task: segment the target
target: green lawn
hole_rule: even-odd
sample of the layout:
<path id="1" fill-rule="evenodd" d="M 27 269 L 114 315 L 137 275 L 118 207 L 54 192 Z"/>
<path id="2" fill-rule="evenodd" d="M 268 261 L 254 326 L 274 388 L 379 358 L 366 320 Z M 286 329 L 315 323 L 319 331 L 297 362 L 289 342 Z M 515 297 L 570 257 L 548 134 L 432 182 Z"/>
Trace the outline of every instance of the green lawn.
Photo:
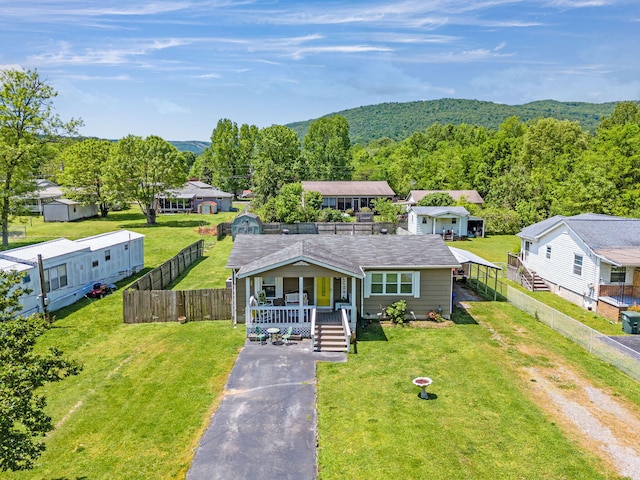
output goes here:
<path id="1" fill-rule="evenodd" d="M 40 346 L 55 345 L 85 366 L 81 374 L 47 387 L 48 411 L 57 427 L 46 439 L 47 449 L 32 472 L 3 474 L 2 478 L 140 478 L 174 478 L 184 476 L 200 436 L 219 398 L 245 336 L 242 328 L 233 329 L 230 321 L 131 325 L 122 324 L 122 299 L 120 291 L 99 300 L 84 299 L 71 306 L 56 312 L 54 327 L 41 339 Z M 157 226 L 147 226 L 141 213 L 136 208 L 128 211 L 110 213 L 107 219 L 95 219 L 65 224 L 42 222 L 42 218 L 32 218 L 27 224 L 27 238 L 14 246 L 61 237 L 73 239 L 125 228 L 145 234 L 145 266 L 157 266 L 200 237 L 196 231 L 196 227 L 230 220 L 236 213 L 209 215 L 160 215 Z M 228 274 L 224 268 L 231 244 L 230 238 L 219 243 L 207 236 L 206 256 L 190 270 L 189 280 L 201 271 L 200 279 L 208 287 L 223 286 Z M 132 279 L 120 282 L 122 288 Z"/>
<path id="2" fill-rule="evenodd" d="M 459 325 L 442 329 L 426 329 L 371 326 L 358 344 L 358 353 L 350 355 L 348 364 L 318 364 L 319 464 L 321 479 L 471 478 L 478 479 L 513 478 L 539 479 L 578 478 L 583 479 L 618 478 L 599 461 L 576 446 L 530 399 L 516 369 L 524 365 L 544 364 L 550 360 L 520 353 L 511 346 L 521 341 L 522 331 L 516 333 L 514 328 L 526 329 L 525 342 L 539 344 L 564 357 L 597 383 L 640 405 L 640 388 L 638 384 L 506 303 L 474 304 L 473 312 L 491 331 L 465 316 L 458 316 Z M 430 376 L 435 383 L 426 389 L 438 398 L 426 401 L 418 399 L 419 388 L 411 383 L 416 376 Z M 502 337 L 500 342 L 495 340 L 495 330 Z"/>

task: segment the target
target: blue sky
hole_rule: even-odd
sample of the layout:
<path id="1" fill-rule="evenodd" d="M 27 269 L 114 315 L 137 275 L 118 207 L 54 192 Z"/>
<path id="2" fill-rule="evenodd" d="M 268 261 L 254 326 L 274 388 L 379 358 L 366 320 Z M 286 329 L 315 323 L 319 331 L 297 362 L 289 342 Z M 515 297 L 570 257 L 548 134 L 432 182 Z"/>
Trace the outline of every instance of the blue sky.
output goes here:
<path id="1" fill-rule="evenodd" d="M 597 102 L 640 99 L 640 5 L 638 1 L 594 0 L 553 0 L 523 1 L 491 0 L 350 1 L 172 0 L 61 0 L 0 0 L 0 68 L 35 68 L 59 93 L 54 105 L 63 119 L 83 118 L 83 135 L 115 139 L 128 135 L 158 135 L 168 140 L 208 140 L 219 118 L 263 127 L 314 118 L 330 113 L 369 104 L 450 98 L 478 99 L 516 105 L 540 99 Z"/>

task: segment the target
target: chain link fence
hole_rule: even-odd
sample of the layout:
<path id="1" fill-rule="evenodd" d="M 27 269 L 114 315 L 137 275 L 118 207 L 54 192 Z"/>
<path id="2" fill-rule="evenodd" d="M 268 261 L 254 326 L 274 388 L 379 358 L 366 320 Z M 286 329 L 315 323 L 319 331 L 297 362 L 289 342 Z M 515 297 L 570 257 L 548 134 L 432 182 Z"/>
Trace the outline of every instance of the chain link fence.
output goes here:
<path id="1" fill-rule="evenodd" d="M 488 296 L 508 301 L 512 305 L 530 315 L 576 343 L 605 362 L 624 372 L 636 380 L 640 380 L 640 353 L 632 349 L 610 337 L 595 330 L 551 307 L 508 285 L 498 278 L 501 274 L 496 272 L 492 279 L 491 272 L 487 272 L 485 267 L 476 268 L 472 266 L 469 280 L 472 287 L 477 291 L 484 293 Z"/>

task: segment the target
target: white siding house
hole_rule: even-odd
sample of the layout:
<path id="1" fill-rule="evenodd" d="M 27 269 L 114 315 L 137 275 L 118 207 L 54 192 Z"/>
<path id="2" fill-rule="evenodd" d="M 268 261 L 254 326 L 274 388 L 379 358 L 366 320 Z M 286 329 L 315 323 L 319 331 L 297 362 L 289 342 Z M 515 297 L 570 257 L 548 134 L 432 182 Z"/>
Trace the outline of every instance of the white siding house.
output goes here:
<path id="1" fill-rule="evenodd" d="M 464 207 L 456 206 L 445 206 L 443 207 L 431 206 L 429 207 L 410 207 L 408 213 L 408 231 L 412 234 L 416 235 L 437 234 L 452 234 L 461 237 L 483 235 L 484 220 L 476 217 L 471 217 L 469 213 Z"/>
<path id="2" fill-rule="evenodd" d="M 556 216 L 525 228 L 518 235 L 521 239 L 520 259 L 524 267 L 541 277 L 554 292 L 575 303 L 594 310 L 606 309 L 609 304 L 617 308 L 625 304 L 640 303 L 640 220 L 603 215 L 584 214 L 571 217 Z"/>
<path id="3" fill-rule="evenodd" d="M 28 246 L 0 252 L 0 268 L 4 271 L 17 271 L 26 273 L 22 286 L 33 291 L 21 297 L 22 313 L 28 315 L 42 310 L 42 291 L 46 292 L 49 310 L 53 311 L 69 305 L 80 299 L 91 290 L 94 283 L 113 283 L 141 270 L 144 265 L 143 235 L 123 230 L 73 241 L 63 238 Z M 37 257 L 41 256 L 44 273 L 44 286 L 41 285 Z M 111 260 L 99 262 L 107 258 Z M 99 265 L 94 266 L 97 260 Z"/>

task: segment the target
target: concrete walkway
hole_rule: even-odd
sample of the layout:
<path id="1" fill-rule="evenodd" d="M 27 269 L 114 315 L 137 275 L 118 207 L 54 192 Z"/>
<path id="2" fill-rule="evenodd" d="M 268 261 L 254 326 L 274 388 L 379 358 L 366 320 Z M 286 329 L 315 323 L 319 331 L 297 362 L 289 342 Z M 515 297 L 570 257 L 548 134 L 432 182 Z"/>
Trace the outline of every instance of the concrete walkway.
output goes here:
<path id="1" fill-rule="evenodd" d="M 316 448 L 317 443 L 316 424 L 316 361 L 345 362 L 346 353 L 312 353 L 310 341 L 306 340 L 288 345 L 253 342 L 247 341 L 239 355 L 229 377 L 221 404 L 212 417 L 210 425 L 201 439 L 195 457 L 187 474 L 187 480 L 234 479 L 315 479 L 317 475 Z"/>

